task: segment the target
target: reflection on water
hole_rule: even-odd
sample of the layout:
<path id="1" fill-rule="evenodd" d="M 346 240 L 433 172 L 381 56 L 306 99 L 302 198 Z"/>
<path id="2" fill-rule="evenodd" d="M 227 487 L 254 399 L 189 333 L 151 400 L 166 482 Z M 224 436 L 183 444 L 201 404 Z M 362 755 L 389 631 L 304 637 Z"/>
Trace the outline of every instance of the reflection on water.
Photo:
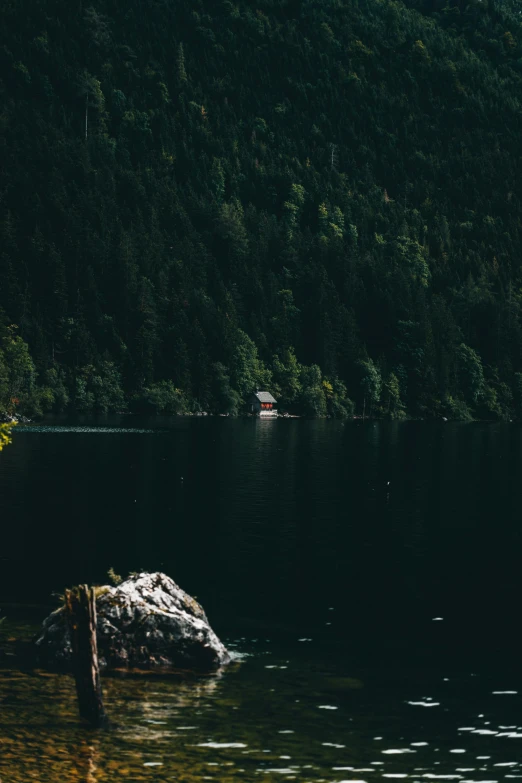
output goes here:
<path id="1" fill-rule="evenodd" d="M 351 627 L 358 627 L 362 640 L 381 635 L 402 645 L 406 637 L 430 636 L 429 624 L 444 626 L 446 635 L 479 636 L 484 624 L 512 637 L 504 647 L 513 649 L 516 630 L 509 617 L 522 592 L 520 509 L 522 505 L 522 427 L 514 424 L 449 424 L 275 420 L 233 420 L 218 418 L 137 419 L 126 416 L 18 428 L 13 443 L 0 459 L 0 493 L 4 518 L 0 556 L 0 601 L 34 601 L 32 584 L 37 583 L 43 600 L 69 583 L 101 581 L 111 565 L 119 574 L 143 568 L 165 570 L 203 603 L 214 623 L 236 630 L 247 625 L 261 636 L 298 628 L 300 638 L 351 638 Z M 57 544 L 70 536 L 72 518 L 77 529 L 89 530 L 91 535 L 64 558 Z M 496 631 L 481 641 L 489 643 Z"/>
<path id="2" fill-rule="evenodd" d="M 499 783 L 522 778 L 522 727 L 519 695 L 501 698 L 493 692 L 491 672 L 455 673 L 448 679 L 439 670 L 401 671 L 350 670 L 346 661 L 309 646 L 306 656 L 297 642 L 291 647 L 273 649 L 271 644 L 248 645 L 251 655 L 215 676 L 197 678 L 189 672 L 171 677 L 130 675 L 103 678 L 106 705 L 114 725 L 110 731 L 94 731 L 79 726 L 72 678 L 38 671 L 26 672 L 6 669 L 0 672 L 0 780 L 4 783 L 24 783 L 33 780 L 43 783 L 94 783 L 107 780 L 138 781 L 220 781 L 226 783 L 285 778 L 312 783 L 350 781 L 377 783 L 380 779 L 453 780 L 465 783 Z M 520 689 L 520 676 L 512 680 L 512 690 Z M 437 710 L 424 711 L 420 705 L 437 704 Z"/>
<path id="3" fill-rule="evenodd" d="M 0 783 L 94 783 L 100 781 L 235 781 L 294 779 L 310 783 L 453 780 L 465 783 L 503 783 L 522 778 L 522 681 L 517 642 L 521 596 L 522 427 L 515 425 L 275 421 L 208 419 L 137 420 L 123 417 L 59 423 L 58 428 L 21 427 L 0 461 L 1 533 L 0 560 L 0 607 L 8 617 L 1 634 L 14 639 L 25 633 L 16 603 L 52 602 L 51 592 L 72 583 L 102 581 L 110 565 L 120 574 L 141 568 L 165 570 L 202 603 L 217 631 L 240 658 L 218 677 L 105 677 L 106 704 L 115 726 L 109 733 L 80 728 L 70 678 L 13 668 L 9 654 L 0 670 Z M 81 545 L 62 552 L 73 528 L 90 532 Z"/>

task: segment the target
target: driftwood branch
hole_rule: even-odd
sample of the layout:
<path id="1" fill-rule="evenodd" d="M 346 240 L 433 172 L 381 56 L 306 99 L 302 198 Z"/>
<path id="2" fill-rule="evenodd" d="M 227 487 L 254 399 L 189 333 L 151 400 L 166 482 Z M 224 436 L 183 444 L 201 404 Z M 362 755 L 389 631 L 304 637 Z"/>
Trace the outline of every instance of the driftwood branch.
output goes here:
<path id="1" fill-rule="evenodd" d="M 71 637 L 73 665 L 80 717 L 86 720 L 94 727 L 106 726 L 108 721 L 103 703 L 98 661 L 96 630 L 96 602 L 94 589 L 84 584 L 72 590 L 67 590 L 65 594 L 67 615 Z"/>

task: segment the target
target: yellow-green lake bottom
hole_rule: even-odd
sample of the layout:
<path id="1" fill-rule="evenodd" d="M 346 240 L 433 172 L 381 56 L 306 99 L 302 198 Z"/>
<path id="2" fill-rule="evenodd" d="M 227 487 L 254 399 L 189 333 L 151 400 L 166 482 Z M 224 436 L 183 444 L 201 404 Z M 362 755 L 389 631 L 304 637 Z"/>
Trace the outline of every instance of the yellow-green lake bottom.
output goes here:
<path id="1" fill-rule="evenodd" d="M 0 780 L 4 783 L 94 783 L 100 781 L 220 781 L 226 783 L 265 780 L 380 782 L 396 779 L 421 783 L 433 780 L 497 782 L 522 779 L 522 737 L 521 698 L 516 675 L 490 669 L 445 671 L 431 660 L 402 668 L 395 657 L 392 664 L 373 656 L 370 667 L 352 662 L 348 651 L 305 639 L 276 643 L 263 639 L 225 639 L 237 656 L 233 663 L 216 674 L 198 676 L 191 672 L 161 673 L 116 672 L 103 677 L 104 700 L 113 725 L 109 730 L 92 730 L 82 725 L 77 716 L 74 682 L 70 676 L 21 666 L 8 639 L 29 638 L 36 628 L 9 621 L 2 628 L 5 656 L 0 671 Z"/>

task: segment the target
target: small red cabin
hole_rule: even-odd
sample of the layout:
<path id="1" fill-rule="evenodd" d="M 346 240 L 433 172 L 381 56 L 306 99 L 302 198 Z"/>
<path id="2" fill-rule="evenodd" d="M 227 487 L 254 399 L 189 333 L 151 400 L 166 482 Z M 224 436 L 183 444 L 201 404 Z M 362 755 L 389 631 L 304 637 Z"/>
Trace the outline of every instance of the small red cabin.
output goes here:
<path id="1" fill-rule="evenodd" d="M 251 404 L 251 412 L 260 416 L 277 416 L 277 410 L 275 409 L 276 401 L 274 397 L 269 392 L 261 391 L 257 391 L 252 395 Z"/>

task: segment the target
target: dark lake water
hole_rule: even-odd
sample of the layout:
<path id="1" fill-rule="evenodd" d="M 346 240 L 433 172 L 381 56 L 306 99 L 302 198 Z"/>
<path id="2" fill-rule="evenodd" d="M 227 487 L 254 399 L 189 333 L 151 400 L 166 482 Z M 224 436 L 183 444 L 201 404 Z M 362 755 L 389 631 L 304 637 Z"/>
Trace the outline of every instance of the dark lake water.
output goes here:
<path id="1" fill-rule="evenodd" d="M 79 581 L 104 583 L 109 566 L 121 574 L 141 569 L 165 571 L 203 604 L 216 631 L 240 658 L 217 677 L 104 677 L 107 708 L 117 727 L 108 734 L 84 731 L 78 724 L 70 678 L 4 666 L 0 671 L 0 781 L 197 781 L 280 780 L 383 783 L 388 777 L 422 782 L 434 779 L 496 783 L 522 777 L 522 657 L 519 643 L 522 589 L 522 427 L 512 424 L 390 423 L 202 418 L 138 420 L 130 416 L 16 428 L 13 444 L 0 456 L 0 607 L 8 619 L 0 632 L 8 639 L 28 632 L 53 603 L 52 593 Z"/>

